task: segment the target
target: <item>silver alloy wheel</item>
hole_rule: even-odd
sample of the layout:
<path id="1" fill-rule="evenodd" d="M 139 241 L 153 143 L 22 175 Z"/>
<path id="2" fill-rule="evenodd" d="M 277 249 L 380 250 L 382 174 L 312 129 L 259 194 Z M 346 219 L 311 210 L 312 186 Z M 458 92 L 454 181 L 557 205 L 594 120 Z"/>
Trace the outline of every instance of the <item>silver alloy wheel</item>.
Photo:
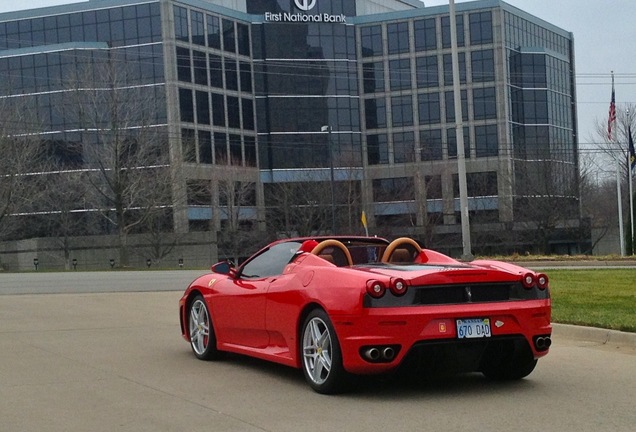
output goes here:
<path id="1" fill-rule="evenodd" d="M 192 305 L 190 309 L 189 326 L 189 330 L 191 345 L 196 354 L 201 355 L 205 353 L 209 342 L 210 326 L 210 320 L 206 305 L 204 303 L 202 299 L 197 299 Z"/>
<path id="2" fill-rule="evenodd" d="M 332 356 L 331 336 L 328 328 L 325 322 L 319 317 L 314 317 L 306 324 L 303 334 L 303 359 L 304 367 L 310 379 L 317 385 L 323 384 L 328 379 L 332 365 Z"/>

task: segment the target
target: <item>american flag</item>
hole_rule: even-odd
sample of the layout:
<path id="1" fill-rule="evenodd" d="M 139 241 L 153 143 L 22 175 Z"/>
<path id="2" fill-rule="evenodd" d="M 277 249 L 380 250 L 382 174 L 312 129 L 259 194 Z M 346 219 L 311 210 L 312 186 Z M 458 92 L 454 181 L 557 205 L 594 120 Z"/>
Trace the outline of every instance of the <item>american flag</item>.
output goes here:
<path id="1" fill-rule="evenodd" d="M 609 108 L 608 125 L 607 132 L 608 130 L 608 140 L 612 141 L 612 126 L 616 119 L 615 95 L 614 86 L 612 82 L 612 87 L 611 100 Z"/>

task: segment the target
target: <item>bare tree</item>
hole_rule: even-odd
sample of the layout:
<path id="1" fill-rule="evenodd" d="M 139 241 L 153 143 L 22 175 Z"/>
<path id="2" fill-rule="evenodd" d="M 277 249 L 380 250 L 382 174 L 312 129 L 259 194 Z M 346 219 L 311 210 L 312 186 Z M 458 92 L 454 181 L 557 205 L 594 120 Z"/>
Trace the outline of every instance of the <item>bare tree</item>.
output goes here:
<path id="1" fill-rule="evenodd" d="M 37 195 L 42 188 L 41 167 L 40 160 L 41 148 L 37 132 L 37 118 L 26 99 L 6 96 L 0 98 L 0 161 L 0 238 L 6 238 L 12 235 L 19 227 L 18 218 L 12 217 L 18 213 L 28 213 L 33 207 L 33 203 Z M 32 130 L 26 132 L 27 127 Z"/>
<path id="2" fill-rule="evenodd" d="M 550 243 L 557 232 L 566 228 L 567 222 L 575 219 L 580 221 L 578 182 L 578 173 L 574 172 L 574 166 L 570 163 L 547 159 L 532 161 L 517 161 L 516 171 L 517 196 L 515 200 L 515 220 L 525 225 L 525 238 L 523 239 L 526 244 L 533 244 L 537 252 L 547 254 L 551 253 Z"/>
<path id="3" fill-rule="evenodd" d="M 609 137 L 607 120 L 598 120 L 596 124 L 594 136 L 590 137 L 590 141 L 595 145 L 595 160 L 600 158 L 602 167 L 609 167 L 608 172 L 614 177 L 617 166 L 620 171 L 621 178 L 627 179 L 628 134 L 628 130 L 631 128 L 632 133 L 636 133 L 636 104 L 626 104 L 625 106 L 617 109 L 617 118 L 612 127 L 612 138 Z"/>
<path id="4" fill-rule="evenodd" d="M 230 165 L 220 165 L 215 168 L 214 183 L 218 186 L 219 214 L 221 218 L 221 227 L 217 239 L 220 254 L 230 258 L 237 263 L 250 252 L 257 240 L 262 234 L 255 229 L 255 222 L 249 213 L 251 209 L 256 209 L 256 183 L 246 179 L 245 169 L 240 166 L 241 161 L 232 158 Z"/>
<path id="5" fill-rule="evenodd" d="M 148 180 L 156 186 L 151 193 L 151 195 L 146 197 L 146 202 L 148 212 L 146 217 L 142 224 L 140 224 L 137 230 L 140 234 L 140 238 L 143 245 L 135 248 L 134 253 L 151 260 L 151 262 L 157 264 L 167 257 L 181 241 L 185 235 L 184 233 L 175 233 L 173 229 L 173 223 L 172 206 L 161 203 L 169 203 L 172 197 L 171 185 L 165 181 L 165 177 L 170 175 L 169 171 L 166 167 L 165 169 L 155 169 L 148 172 Z"/>
<path id="6" fill-rule="evenodd" d="M 597 120 L 595 136 L 591 137 L 590 141 L 595 143 L 596 148 L 594 152 L 595 158 L 596 175 L 604 180 L 605 188 L 614 190 L 607 195 L 615 198 L 614 203 L 604 208 L 617 216 L 616 181 L 617 174 L 622 199 L 623 219 L 625 224 L 629 224 L 630 218 L 629 213 L 630 209 L 629 202 L 628 182 L 630 177 L 630 169 L 628 161 L 628 146 L 630 129 L 633 137 L 636 132 L 636 104 L 628 104 L 616 110 L 617 118 L 612 127 L 612 140 L 609 136 L 607 120 Z M 634 251 L 629 230 L 626 230 L 626 241 L 627 251 Z M 606 215 L 603 220 L 610 220 L 614 218 L 614 227 L 618 223 L 612 215 Z"/>
<path id="7" fill-rule="evenodd" d="M 138 229 L 159 209 L 171 204 L 165 193 L 165 183 L 171 183 L 171 176 L 166 174 L 168 163 L 168 149 L 166 132 L 163 128 L 155 127 L 157 110 L 155 88 L 139 82 L 139 77 L 130 73 L 124 58 L 119 56 L 115 50 L 109 50 L 100 61 L 88 63 L 84 69 L 78 69 L 78 75 L 75 80 L 69 80 L 72 96 L 69 100 L 68 110 L 74 110 L 82 129 L 84 162 L 89 170 L 86 183 L 91 186 L 86 197 L 91 207 L 97 209 L 115 229 L 119 243 L 119 265 L 126 267 L 129 263 L 128 235 Z"/>
<path id="8" fill-rule="evenodd" d="M 81 170 L 57 170 L 46 174 L 46 192 L 42 194 L 38 202 L 38 208 L 42 209 L 40 219 L 44 230 L 43 235 L 53 238 L 63 253 L 65 270 L 71 269 L 71 254 L 74 246 L 72 238 L 80 236 L 91 234 L 89 228 L 90 224 L 88 220 L 90 216 L 86 209 L 84 199 L 86 173 Z"/>
<path id="9" fill-rule="evenodd" d="M 265 185 L 265 200 L 268 204 L 267 215 L 268 231 L 278 236 L 288 237 L 313 235 L 327 232 L 331 225 L 331 199 L 330 184 L 326 182 L 305 181 L 303 182 L 281 182 Z"/>
<path id="10" fill-rule="evenodd" d="M 581 156 L 580 172 L 581 184 L 580 188 L 581 192 L 581 209 L 583 217 L 589 219 L 594 234 L 593 236 L 590 250 L 585 252 L 592 253 L 599 242 L 601 242 L 608 233 L 611 228 L 617 226 L 617 212 L 616 185 L 615 181 L 602 176 L 592 157 L 588 155 Z"/>

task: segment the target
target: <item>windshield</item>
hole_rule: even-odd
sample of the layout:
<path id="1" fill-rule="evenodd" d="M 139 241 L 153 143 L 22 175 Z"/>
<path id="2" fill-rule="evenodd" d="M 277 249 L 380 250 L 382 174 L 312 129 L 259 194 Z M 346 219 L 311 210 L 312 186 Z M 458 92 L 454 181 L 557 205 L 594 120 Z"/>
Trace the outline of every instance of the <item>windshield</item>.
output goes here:
<path id="1" fill-rule="evenodd" d="M 241 271 L 241 277 L 246 278 L 260 278 L 282 274 L 284 268 L 290 261 L 302 244 L 298 242 L 291 241 L 277 244 L 259 254 L 249 261 L 245 263 Z"/>

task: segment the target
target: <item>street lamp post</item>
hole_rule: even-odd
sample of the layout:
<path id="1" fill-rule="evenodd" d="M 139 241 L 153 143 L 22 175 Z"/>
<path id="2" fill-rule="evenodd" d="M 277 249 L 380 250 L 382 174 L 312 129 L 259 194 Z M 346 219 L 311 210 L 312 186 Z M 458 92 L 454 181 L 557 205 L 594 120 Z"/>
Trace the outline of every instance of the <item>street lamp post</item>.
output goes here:
<path id="1" fill-rule="evenodd" d="M 458 177 L 460 197 L 460 209 L 462 238 L 463 250 L 462 259 L 469 262 L 473 259 L 471 242 L 468 201 L 467 193 L 466 167 L 463 134 L 463 122 L 461 100 L 459 66 L 457 42 L 457 32 L 454 0 L 449 0 L 450 23 L 451 49 L 451 54 L 453 77 L 453 87 L 456 129 L 456 138 L 458 169 Z"/>
<path id="2" fill-rule="evenodd" d="M 327 132 L 328 138 L 329 153 L 330 175 L 331 198 L 332 230 L 332 235 L 336 235 L 335 209 L 335 192 L 334 188 L 335 184 L 334 173 L 333 154 L 332 143 L 331 135 L 332 129 L 330 125 L 325 125 L 321 127 L 321 132 Z"/>

